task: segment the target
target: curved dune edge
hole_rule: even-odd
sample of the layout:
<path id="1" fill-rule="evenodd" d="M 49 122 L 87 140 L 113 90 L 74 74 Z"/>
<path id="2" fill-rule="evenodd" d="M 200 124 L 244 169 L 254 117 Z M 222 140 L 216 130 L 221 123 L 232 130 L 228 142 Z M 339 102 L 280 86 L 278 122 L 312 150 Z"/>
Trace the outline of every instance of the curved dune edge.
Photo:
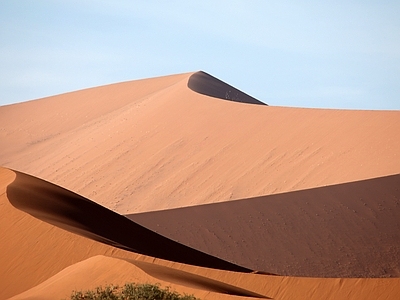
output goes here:
<path id="1" fill-rule="evenodd" d="M 138 267 L 148 274 L 156 278 L 177 284 L 181 284 L 191 287 L 218 293 L 240 296 L 258 298 L 269 298 L 265 296 L 245 289 L 210 278 L 189 272 L 168 267 L 164 266 L 157 265 L 143 261 L 131 260 L 129 261 Z"/>
<path id="2" fill-rule="evenodd" d="M 39 285 L 43 287 L 42 283 L 64 269 L 88 258 L 98 255 L 116 256 L 131 260 L 146 261 L 163 265 L 172 263 L 176 267 L 191 270 L 199 270 L 199 267 L 175 263 L 122 250 L 88 239 L 51 225 L 15 208 L 9 201 L 6 189 L 17 177 L 16 172 L 0 167 L 0 211 L 2 216 L 0 230 L 0 263 L 2 267 L 0 271 L 0 280 L 4 285 L 0 292 L 0 299 L 7 299 L 11 296 L 15 295 Z M 70 277 L 73 282 L 85 282 L 92 275 L 88 275 L 82 278 Z M 117 269 L 117 274 L 111 272 L 110 283 L 114 283 L 114 279 L 121 273 L 121 269 Z M 54 289 L 45 283 L 45 290 L 43 295 Z M 207 284 L 202 284 L 206 294 L 208 295 Z M 57 298 L 65 296 L 59 292 L 55 291 Z M 26 176 L 34 181 L 42 181 L 35 178 Z M 27 298 L 23 295 L 23 299 L 33 299 L 28 294 Z M 69 291 L 73 290 L 75 286 L 68 286 Z M 186 291 L 184 286 L 178 291 L 182 292 Z M 235 292 L 235 288 L 232 289 L 225 292 Z M 92 266 L 87 270 L 91 274 Z M 34 299 L 43 299 L 41 296 Z M 186 281 L 190 286 L 190 280 Z M 211 289 L 216 289 L 211 285 Z"/>
<path id="3" fill-rule="evenodd" d="M 14 181 L 16 177 L 16 173 L 8 169 L 0 168 L 0 213 L 1 217 L 0 222 L 0 280 L 2 288 L 0 290 L 0 299 L 7 299 L 12 296 L 20 293 L 40 283 L 70 265 L 94 255 L 108 255 L 115 254 L 124 255 L 124 251 L 79 236 L 63 230 L 43 222 L 15 208 L 9 201 L 6 191 L 7 186 Z"/>
<path id="4" fill-rule="evenodd" d="M 192 265 L 241 272 L 251 272 L 251 270 L 209 255 L 169 239 L 146 228 L 92 201 L 65 189 L 45 181 L 20 172 L 14 171 L 16 175 L 15 179 L 7 188 L 8 199 L 13 206 L 41 220 L 74 233 L 118 248 L 149 256 Z"/>
<path id="5" fill-rule="evenodd" d="M 220 99 L 225 100 L 250 104 L 265 105 L 266 104 L 252 97 L 230 85 L 218 79 L 203 71 L 200 71 L 195 73 L 190 76 L 187 84 L 190 89 L 198 93 Z"/>
<path id="6" fill-rule="evenodd" d="M 77 263 L 66 268 L 42 283 L 27 291 L 11 298 L 12 299 L 54 299 L 61 296 L 68 297 L 73 290 L 77 291 L 84 290 L 93 289 L 98 286 L 104 286 L 112 284 L 121 286 L 128 282 L 159 284 L 164 287 L 168 286 L 182 293 L 195 294 L 199 297 L 205 297 L 215 299 L 230 299 L 232 295 L 253 298 L 270 299 L 267 297 L 226 283 L 189 272 L 177 269 L 143 261 L 123 259 L 98 255 Z"/>
<path id="7" fill-rule="evenodd" d="M 183 284 L 188 282 L 186 275 L 189 279 L 203 277 L 210 281 L 218 282 L 218 289 L 222 289 L 228 286 L 237 286 L 237 289 L 243 290 L 247 289 L 254 294 L 259 293 L 269 295 L 261 297 L 268 299 L 346 299 L 397 299 L 400 295 L 400 279 L 345 279 L 288 277 L 282 276 L 273 276 L 231 272 L 212 269 L 188 267 L 187 273 L 181 271 L 179 264 L 173 263 L 167 267 L 160 265 L 156 262 L 148 263 L 101 256 L 96 256 L 70 266 L 37 286 L 25 292 L 11 298 L 12 300 L 33 299 L 52 299 L 66 297 L 74 290 L 84 290 L 91 289 L 99 285 L 103 286 L 111 284 L 122 285 L 127 282 L 159 283 L 163 286 L 169 286 L 178 292 L 192 294 L 202 299 L 232 299 L 231 295 L 223 294 L 199 288 L 198 281 L 192 281 L 187 287 Z M 235 296 L 235 299 L 255 299 L 244 296 Z M 141 265 L 143 269 L 136 266 Z"/>

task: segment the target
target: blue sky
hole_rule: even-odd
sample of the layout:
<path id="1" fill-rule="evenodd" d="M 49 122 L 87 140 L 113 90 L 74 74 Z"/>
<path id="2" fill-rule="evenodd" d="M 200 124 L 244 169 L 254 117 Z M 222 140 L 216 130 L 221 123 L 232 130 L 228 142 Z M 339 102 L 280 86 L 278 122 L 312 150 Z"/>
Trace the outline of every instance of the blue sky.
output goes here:
<path id="1" fill-rule="evenodd" d="M 205 71 L 270 105 L 306 107 L 361 109 L 400 109 L 400 1 L 234 1 L 152 1 L 72 0 L 60 1 L 54 0 L 18 1 L 6 0 L 0 2 L 0 105 L 8 104 L 116 82 L 201 70 Z"/>

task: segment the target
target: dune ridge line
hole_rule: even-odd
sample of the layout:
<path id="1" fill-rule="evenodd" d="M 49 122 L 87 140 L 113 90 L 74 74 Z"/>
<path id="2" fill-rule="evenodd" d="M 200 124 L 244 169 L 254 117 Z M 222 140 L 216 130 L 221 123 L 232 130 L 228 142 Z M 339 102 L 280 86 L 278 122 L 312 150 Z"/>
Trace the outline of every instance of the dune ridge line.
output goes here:
<path id="1" fill-rule="evenodd" d="M 77 194 L 45 181 L 14 170 L 16 176 L 15 180 L 6 188 L 10 203 L 17 208 L 39 219 L 72 232 L 115 247 L 158 258 L 189 264 L 206 267 L 241 272 L 251 272 L 252 270 L 231 263 L 176 242 L 152 231 L 96 203 Z"/>
<path id="2" fill-rule="evenodd" d="M 247 94 L 226 83 L 207 73 L 203 71 L 198 71 L 190 76 L 187 85 L 190 89 L 201 94 L 220 99 L 249 104 L 268 105 Z"/>

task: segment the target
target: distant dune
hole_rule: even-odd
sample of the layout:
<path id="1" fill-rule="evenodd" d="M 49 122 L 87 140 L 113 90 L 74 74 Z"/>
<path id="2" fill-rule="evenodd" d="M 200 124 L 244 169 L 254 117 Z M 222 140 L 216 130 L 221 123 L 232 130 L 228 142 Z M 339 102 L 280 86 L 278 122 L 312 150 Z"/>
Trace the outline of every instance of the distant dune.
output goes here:
<path id="1" fill-rule="evenodd" d="M 358 111 L 290 108 L 269 106 L 203 71 L 108 85 L 0 107 L 0 167 L 0 193 L 0 282 L 0 299 L 65 299 L 72 290 L 131 281 L 160 283 L 205 299 L 257 298 L 292 299 L 400 299 L 400 111 Z"/>

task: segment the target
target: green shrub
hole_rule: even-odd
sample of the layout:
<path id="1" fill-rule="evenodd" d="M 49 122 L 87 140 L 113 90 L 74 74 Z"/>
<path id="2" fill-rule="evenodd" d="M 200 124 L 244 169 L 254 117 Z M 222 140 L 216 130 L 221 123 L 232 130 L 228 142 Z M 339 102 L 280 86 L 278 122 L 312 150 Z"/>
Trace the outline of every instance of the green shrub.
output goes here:
<path id="1" fill-rule="evenodd" d="M 98 287 L 94 290 L 90 291 L 73 291 L 70 297 L 71 300 L 199 300 L 196 298 L 192 295 L 181 295 L 173 291 L 168 287 L 162 290 L 159 285 L 147 284 L 141 284 L 129 283 L 120 288 L 117 286 L 107 286 L 103 289 L 102 287 Z"/>

